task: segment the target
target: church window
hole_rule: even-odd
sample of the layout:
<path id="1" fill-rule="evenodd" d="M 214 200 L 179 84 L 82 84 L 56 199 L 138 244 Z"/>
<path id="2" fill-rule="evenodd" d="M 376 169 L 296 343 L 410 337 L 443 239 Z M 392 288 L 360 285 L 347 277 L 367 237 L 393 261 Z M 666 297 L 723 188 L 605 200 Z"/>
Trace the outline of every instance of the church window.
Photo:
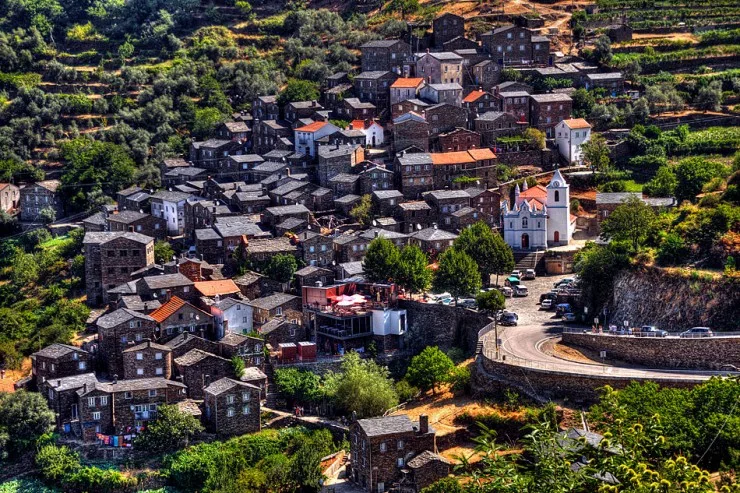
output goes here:
<path id="1" fill-rule="evenodd" d="M 513 222 L 510 222 L 510 228 L 513 229 Z"/>
<path id="2" fill-rule="evenodd" d="M 525 216 L 525 218 L 522 218 L 522 227 L 524 228 L 528 228 L 528 220 Z"/>
<path id="3" fill-rule="evenodd" d="M 554 201 L 558 203 L 560 198 L 559 191 L 555 191 L 554 194 Z"/>

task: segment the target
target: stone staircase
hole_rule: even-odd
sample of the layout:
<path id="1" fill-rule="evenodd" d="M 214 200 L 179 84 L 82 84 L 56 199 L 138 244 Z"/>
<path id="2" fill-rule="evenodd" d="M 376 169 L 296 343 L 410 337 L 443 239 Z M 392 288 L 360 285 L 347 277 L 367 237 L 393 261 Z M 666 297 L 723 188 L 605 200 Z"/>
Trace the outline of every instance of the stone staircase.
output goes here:
<path id="1" fill-rule="evenodd" d="M 518 251 L 516 250 L 513 252 L 516 265 L 516 269 L 522 270 L 529 269 L 537 269 L 537 263 L 542 259 L 544 255 L 544 251 L 534 251 L 522 250 Z"/>
<path id="2" fill-rule="evenodd" d="M 264 368 L 264 372 L 267 377 L 266 397 L 265 406 L 274 409 L 277 403 L 278 393 L 277 388 L 274 381 L 274 367 L 268 359 L 265 364 Z"/>

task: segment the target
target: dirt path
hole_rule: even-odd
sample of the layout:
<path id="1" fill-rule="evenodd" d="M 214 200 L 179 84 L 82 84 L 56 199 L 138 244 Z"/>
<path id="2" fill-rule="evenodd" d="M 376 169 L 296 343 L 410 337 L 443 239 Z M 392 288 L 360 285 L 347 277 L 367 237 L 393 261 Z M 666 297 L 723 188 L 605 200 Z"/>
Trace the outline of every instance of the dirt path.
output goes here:
<path id="1" fill-rule="evenodd" d="M 14 383 L 27 376 L 31 373 L 31 362 L 30 358 L 24 359 L 20 370 L 7 370 L 4 379 L 0 380 L 0 392 L 14 392 Z"/>

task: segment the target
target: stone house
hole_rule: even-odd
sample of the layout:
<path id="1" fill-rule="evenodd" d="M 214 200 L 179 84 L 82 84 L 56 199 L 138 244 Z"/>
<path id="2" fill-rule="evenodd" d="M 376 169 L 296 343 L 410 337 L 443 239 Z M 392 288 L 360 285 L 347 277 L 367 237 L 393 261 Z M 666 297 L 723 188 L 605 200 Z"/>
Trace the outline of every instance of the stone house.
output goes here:
<path id="1" fill-rule="evenodd" d="M 409 241 L 409 236 L 403 233 L 379 228 L 373 228 L 368 230 L 363 231 L 360 236 L 370 242 L 377 238 L 383 238 L 388 240 L 395 244 L 400 250 L 407 245 Z"/>
<path id="2" fill-rule="evenodd" d="M 354 80 L 354 84 L 355 92 L 360 100 L 369 102 L 373 104 L 382 111 L 390 106 L 390 86 L 399 77 L 396 73 L 388 71 L 366 71 L 357 75 Z M 368 117 L 357 117 L 351 119 L 363 119 Z"/>
<path id="3" fill-rule="evenodd" d="M 426 201 L 411 201 L 398 204 L 393 216 L 400 222 L 399 231 L 410 234 L 418 230 L 430 227 L 439 220 L 435 211 Z"/>
<path id="4" fill-rule="evenodd" d="M 307 340 L 306 330 L 300 322 L 300 317 L 290 318 L 284 317 L 276 317 L 263 324 L 259 329 L 259 333 L 265 338 L 265 342 L 270 345 L 273 349 L 277 349 L 280 344 L 289 343 L 297 344 L 299 342 Z"/>
<path id="5" fill-rule="evenodd" d="M 467 122 L 468 114 L 466 110 L 459 106 L 455 106 L 445 103 L 441 103 L 429 107 L 424 111 L 424 115 L 427 121 L 430 125 L 430 135 L 434 137 L 440 134 L 454 130 L 456 128 L 467 128 Z"/>
<path id="6" fill-rule="evenodd" d="M 453 188 L 458 178 L 475 178 L 481 186 L 488 188 L 497 185 L 496 172 L 497 167 L 496 156 L 489 148 L 481 148 L 464 151 L 456 151 L 431 154 L 433 166 L 434 187 L 439 190 L 446 188 Z"/>
<path id="7" fill-rule="evenodd" d="M 375 40 L 365 43 L 360 47 L 361 55 L 361 64 L 362 72 L 389 71 L 398 74 L 402 74 L 403 63 L 411 54 L 411 48 L 408 44 L 401 40 Z"/>
<path id="8" fill-rule="evenodd" d="M 166 238 L 167 233 L 165 219 L 157 218 L 149 214 L 130 210 L 124 210 L 107 216 L 108 231 L 115 232 L 129 232 L 131 231 L 152 237 L 158 240 L 162 240 Z"/>
<path id="9" fill-rule="evenodd" d="M 456 234 L 446 231 L 435 226 L 417 231 L 411 234 L 410 243 L 418 246 L 432 258 L 436 258 L 438 254 L 444 251 L 452 245 L 457 236 Z"/>
<path id="10" fill-rule="evenodd" d="M 123 379 L 152 378 L 160 377 L 168 379 L 172 378 L 172 350 L 167 346 L 154 343 L 149 340 L 143 343 L 124 350 L 122 355 L 123 359 Z"/>
<path id="11" fill-rule="evenodd" d="M 198 400 L 204 398 L 204 388 L 211 382 L 216 381 L 224 377 L 233 375 L 233 368 L 230 360 L 217 355 L 198 349 L 193 349 L 185 354 L 174 359 L 174 365 L 178 374 L 188 389 L 188 397 Z"/>
<path id="12" fill-rule="evenodd" d="M 407 113 L 412 112 L 421 115 L 427 107 L 431 106 L 433 105 L 420 99 L 415 98 L 406 100 L 396 103 L 391 106 L 391 111 L 392 119 L 394 120 Z"/>
<path id="13" fill-rule="evenodd" d="M 108 302 L 107 290 L 131 280 L 131 273 L 143 268 L 154 264 L 154 238 L 135 232 L 92 232 L 84 234 L 83 245 L 85 255 L 85 276 L 87 299 L 87 303 L 92 306 L 98 306 Z"/>
<path id="14" fill-rule="evenodd" d="M 424 78 L 399 78 L 394 81 L 390 88 L 390 103 L 393 105 L 409 100 L 415 99 L 419 96 L 419 92 L 425 84 Z"/>
<path id="15" fill-rule="evenodd" d="M 494 94 L 497 95 L 503 92 L 525 92 L 529 94 L 533 93 L 533 86 L 530 85 L 524 82 L 516 81 L 508 81 L 497 84 L 493 89 Z"/>
<path id="16" fill-rule="evenodd" d="M 412 422 L 407 415 L 399 415 L 357 420 L 351 424 L 349 433 L 350 449 L 350 462 L 347 473 L 352 482 L 368 493 L 384 492 L 403 478 L 403 470 L 412 459 L 425 451 L 436 452 L 435 430 L 429 426 L 427 415 L 421 415 L 418 422 Z"/>
<path id="17" fill-rule="evenodd" d="M 210 314 L 203 311 L 186 301 L 176 296 L 174 296 L 156 310 L 149 315 L 158 323 L 157 335 L 158 339 L 165 341 L 183 332 L 189 332 L 192 334 L 197 334 L 202 337 L 213 333 L 213 318 Z"/>
<path id="18" fill-rule="evenodd" d="M 585 88 L 589 90 L 598 88 L 602 88 L 606 90 L 608 95 L 613 97 L 622 94 L 624 91 L 624 84 L 625 80 L 624 75 L 620 72 L 612 72 L 608 73 L 598 73 L 584 74 L 583 81 Z"/>
<path id="19" fill-rule="evenodd" d="M 210 431 L 220 436 L 231 436 L 257 432 L 261 430 L 260 388 L 254 385 L 228 378 L 222 378 L 210 384 L 203 390 L 205 411 L 205 419 L 207 427 Z"/>
<path id="20" fill-rule="evenodd" d="M 445 103 L 454 106 L 462 106 L 462 99 L 463 89 L 461 85 L 457 83 L 448 83 L 444 84 L 440 83 L 430 83 L 432 84 L 427 84 L 421 89 L 420 94 L 421 98 L 436 104 Z"/>
<path id="21" fill-rule="evenodd" d="M 394 148 L 397 153 L 402 151 L 410 147 L 417 147 L 425 152 L 429 150 L 430 126 L 424 116 L 413 112 L 409 112 L 397 117 L 393 122 Z"/>
<path id="22" fill-rule="evenodd" d="M 228 262 L 233 257 L 234 253 L 240 245 L 246 245 L 244 238 L 247 242 L 253 239 L 266 238 L 271 238 L 270 233 L 263 230 L 247 216 L 235 216 L 237 217 L 221 218 L 227 221 L 218 221 L 214 226 L 214 230 L 223 238 L 224 252 L 224 262 Z"/>
<path id="23" fill-rule="evenodd" d="M 0 210 L 7 212 L 18 208 L 20 201 L 20 188 L 10 183 L 0 183 Z"/>
<path id="24" fill-rule="evenodd" d="M 32 369 L 32 375 L 36 383 L 37 388 L 41 388 L 41 384 L 47 380 L 55 379 L 87 373 L 93 370 L 93 363 L 91 354 L 79 347 L 64 344 L 54 343 L 36 352 L 31 355 Z"/>
<path id="25" fill-rule="evenodd" d="M 274 238 L 258 239 L 251 240 L 246 247 L 246 252 L 250 260 L 260 265 L 264 265 L 277 255 L 291 255 L 297 258 L 299 255 L 297 245 L 289 238 L 283 236 Z"/>
<path id="26" fill-rule="evenodd" d="M 188 301 L 195 301 L 194 281 L 193 281 L 181 273 L 177 273 L 156 275 L 143 277 L 140 283 L 137 283 L 137 292 L 141 295 L 143 300 L 150 300 L 157 299 L 164 304 L 173 297 L 178 297 L 183 300 Z"/>
<path id="27" fill-rule="evenodd" d="M 349 194 L 357 193 L 360 176 L 356 174 L 346 173 L 339 173 L 330 178 L 328 185 L 335 197 L 340 197 Z"/>
<path id="28" fill-rule="evenodd" d="M 188 332 L 184 332 L 163 344 L 172 350 L 172 358 L 173 360 L 182 356 L 195 349 L 208 353 L 217 354 L 220 352 L 220 347 L 218 343 L 199 337 Z"/>
<path id="29" fill-rule="evenodd" d="M 188 200 L 185 205 L 184 214 L 184 224 L 183 231 L 186 238 L 192 238 L 195 230 L 203 229 L 212 227 L 220 217 L 228 217 L 237 215 L 238 211 L 227 204 L 222 203 L 220 200 L 200 200 L 194 201 Z"/>
<path id="30" fill-rule="evenodd" d="M 299 289 L 303 286 L 314 286 L 318 281 L 323 285 L 330 285 L 334 283 L 334 272 L 329 269 L 312 265 L 309 265 L 295 272 L 296 285 Z"/>
<path id="31" fill-rule="evenodd" d="M 456 151 L 466 151 L 470 149 L 477 149 L 481 147 L 481 135 L 477 132 L 472 131 L 464 128 L 457 128 L 451 131 L 441 134 L 438 137 L 436 146 L 443 152 Z"/>
<path id="32" fill-rule="evenodd" d="M 203 180 L 212 175 L 220 176 L 222 173 L 228 177 L 230 164 L 228 164 L 225 170 L 220 169 L 214 172 L 214 170 L 207 170 L 203 168 L 191 166 L 185 167 L 178 167 L 168 171 L 162 177 L 162 185 L 169 188 L 187 184 L 189 182 Z"/>
<path id="33" fill-rule="evenodd" d="M 530 95 L 530 125 L 539 129 L 546 133 L 547 138 L 554 138 L 555 127 L 558 123 L 571 117 L 573 101 L 567 94 L 552 93 L 550 94 Z"/>
<path id="34" fill-rule="evenodd" d="M 349 173 L 356 164 L 363 161 L 365 158 L 364 148 L 359 145 L 348 145 L 342 146 L 338 144 L 330 145 L 320 146 L 318 150 L 318 164 L 317 169 L 319 186 L 328 188 L 330 185 L 329 180 L 339 173 Z"/>
<path id="35" fill-rule="evenodd" d="M 300 253 L 304 262 L 308 266 L 316 266 L 323 267 L 331 264 L 333 259 L 332 238 L 320 234 L 312 230 L 306 230 L 296 235 Z"/>
<path id="36" fill-rule="evenodd" d="M 312 101 L 307 101 L 289 102 L 284 107 L 285 120 L 291 123 L 293 123 L 300 119 L 311 118 L 315 112 L 323 110 L 323 106 L 314 100 Z"/>
<path id="37" fill-rule="evenodd" d="M 281 316 L 286 310 L 301 310 L 301 298 L 285 293 L 274 293 L 271 295 L 253 300 L 249 302 L 253 309 L 254 325 L 259 327 L 273 318 Z"/>
<path id="38" fill-rule="evenodd" d="M 466 191 L 462 190 L 434 190 L 424 194 L 424 198 L 435 210 L 441 222 L 449 226 L 449 222 L 445 219 L 453 213 L 461 209 L 470 205 L 470 197 Z"/>
<path id="39" fill-rule="evenodd" d="M 358 98 L 354 97 L 348 97 L 343 100 L 336 110 L 339 116 L 349 121 L 361 119 L 373 119 L 377 117 L 378 113 L 377 106 L 371 102 L 366 101 L 362 101 Z"/>
<path id="40" fill-rule="evenodd" d="M 393 212 L 398 204 L 404 201 L 404 196 L 399 190 L 377 190 L 372 193 L 372 198 L 373 208 L 377 216 L 382 217 L 390 216 Z"/>
<path id="41" fill-rule="evenodd" d="M 280 116 L 280 109 L 277 100 L 277 96 L 273 95 L 269 95 L 265 96 L 259 96 L 253 101 L 252 108 L 252 114 L 255 120 L 278 120 Z"/>
<path id="42" fill-rule="evenodd" d="M 164 404 L 174 404 L 186 399 L 186 386 L 179 382 L 162 378 L 149 378 L 130 380 L 114 380 L 110 382 L 100 382 L 85 386 L 78 392 L 79 418 L 82 428 L 82 436 L 84 441 L 97 441 L 97 434 L 112 435 L 132 435 L 144 428 L 149 421 L 156 419 L 158 407 Z"/>
<path id="43" fill-rule="evenodd" d="M 55 414 L 55 421 L 58 432 L 68 434 L 72 432 L 74 426 L 76 431 L 80 431 L 78 391 L 80 391 L 86 386 L 91 386 L 99 382 L 94 372 L 87 373 L 59 378 L 49 379 L 44 382 L 41 382 L 38 386 L 39 393 L 46 398 L 49 407 Z"/>
<path id="44" fill-rule="evenodd" d="M 218 341 L 221 356 L 228 359 L 238 356 L 245 362 L 246 366 L 262 366 L 264 357 L 264 342 L 262 338 L 229 332 Z"/>
<path id="45" fill-rule="evenodd" d="M 499 112 L 488 112 L 477 117 L 474 121 L 474 125 L 475 131 L 481 134 L 483 146 L 490 147 L 494 146 L 498 138 L 503 137 L 521 134 L 528 125 L 528 123 L 519 121 L 516 116 L 509 113 Z"/>
<path id="46" fill-rule="evenodd" d="M 475 89 L 463 98 L 462 105 L 468 112 L 470 122 L 478 116 L 490 111 L 495 111 L 499 109 L 499 102 L 490 92 L 479 89 Z"/>
<path id="47" fill-rule="evenodd" d="M 142 210 L 146 212 L 150 211 L 150 201 L 151 195 L 139 187 L 135 186 L 117 192 L 116 199 L 119 211 L 126 210 Z M 187 167 L 188 163 L 182 160 Z"/>
<path id="48" fill-rule="evenodd" d="M 494 95 L 499 101 L 499 105 L 502 111 L 515 116 L 518 121 L 529 122 L 530 120 L 530 110 L 529 93 L 524 91 L 503 91 L 501 92 L 495 92 Z"/>
<path id="49" fill-rule="evenodd" d="M 500 208 L 500 192 L 496 189 L 487 189 L 477 187 L 464 189 L 471 196 L 470 205 L 482 213 L 486 219 L 490 218 L 489 226 L 493 228 L 498 228 L 499 224 Z"/>
<path id="50" fill-rule="evenodd" d="M 383 166 L 374 164 L 370 164 L 368 167 L 359 173 L 359 191 L 361 195 L 369 194 L 377 190 L 387 190 L 393 188 L 393 172 Z"/>
<path id="51" fill-rule="evenodd" d="M 224 258 L 223 238 L 217 232 L 211 228 L 197 229 L 194 232 L 194 241 L 197 254 L 205 261 L 212 264 L 224 264 Z"/>
<path id="52" fill-rule="evenodd" d="M 492 218 L 487 214 L 485 214 L 472 207 L 466 206 L 450 214 L 443 219 L 443 226 L 447 229 L 455 231 L 459 231 L 480 221 L 482 221 L 490 225 L 492 222 Z"/>
<path id="53" fill-rule="evenodd" d="M 495 58 L 496 62 L 510 66 L 532 64 L 540 65 L 548 63 L 550 48 L 549 38 L 538 35 L 537 31 L 513 25 L 504 25 L 481 35 L 482 47 Z"/>
<path id="54" fill-rule="evenodd" d="M 211 139 L 201 142 L 191 142 L 189 153 L 189 159 L 194 166 L 215 172 L 221 171 L 225 168 L 229 156 L 243 154 L 245 150 L 244 144 L 230 140 L 218 139 Z"/>
<path id="55" fill-rule="evenodd" d="M 247 180 L 249 176 L 248 171 L 252 169 L 256 166 L 264 162 L 264 158 L 257 154 L 242 154 L 237 156 L 229 156 L 228 161 L 227 168 L 229 171 L 229 176 L 235 180 Z"/>
<path id="56" fill-rule="evenodd" d="M 215 133 L 218 137 L 238 142 L 245 142 L 248 140 L 251 129 L 245 121 L 234 121 L 230 122 L 225 122 L 217 126 Z"/>
<path id="57" fill-rule="evenodd" d="M 334 255 L 337 263 L 357 262 L 362 260 L 365 255 L 365 252 L 370 241 L 367 239 L 357 234 L 343 234 L 335 238 L 333 242 Z"/>
<path id="58" fill-rule="evenodd" d="M 270 228 L 274 228 L 278 224 L 289 218 L 296 218 L 308 222 L 310 217 L 310 211 L 303 205 L 299 204 L 297 205 L 278 206 L 266 208 L 262 216 L 262 221 L 264 225 Z"/>
<path id="59" fill-rule="evenodd" d="M 417 54 L 415 69 L 415 76 L 422 78 L 429 84 L 451 84 L 455 83 L 459 85 L 463 84 L 463 58 L 459 55 L 453 52 L 428 52 L 421 54 Z"/>
<path id="60" fill-rule="evenodd" d="M 27 185 L 19 190 L 20 213 L 19 217 L 21 221 L 28 222 L 35 222 L 41 219 L 40 213 L 45 209 L 50 209 L 54 211 L 56 219 L 63 217 L 64 211 L 61 194 L 58 189 L 61 185 L 60 180 L 46 180 Z"/>
<path id="61" fill-rule="evenodd" d="M 253 130 L 252 145 L 252 151 L 258 154 L 264 154 L 279 147 L 283 138 L 289 138 L 293 136 L 293 129 L 289 126 L 284 125 L 273 119 L 260 120 L 255 121 Z"/>
<path id="62" fill-rule="evenodd" d="M 445 13 L 434 19 L 432 23 L 434 41 L 434 45 L 437 49 L 441 49 L 445 43 L 457 37 L 464 37 L 465 33 L 465 19 L 461 16 L 450 13 Z"/>
<path id="63" fill-rule="evenodd" d="M 476 64 L 472 67 L 473 83 L 484 91 L 490 91 L 500 81 L 501 68 L 494 60 L 485 60 Z"/>
<path id="64" fill-rule="evenodd" d="M 401 481 L 401 485 L 411 485 L 416 491 L 420 491 L 441 479 L 448 477 L 451 471 L 452 466 L 449 460 L 429 450 L 425 450 L 412 459 L 407 462 L 406 467 L 411 473 Z"/>
<path id="65" fill-rule="evenodd" d="M 354 93 L 352 84 L 347 79 L 347 81 L 328 88 L 322 93 L 323 105 L 326 109 L 336 113 L 338 113 L 343 104 L 343 101 L 352 97 Z"/>
<path id="66" fill-rule="evenodd" d="M 230 197 L 230 204 L 237 209 L 243 214 L 251 214 L 261 212 L 272 203 L 270 199 L 263 191 L 255 192 L 244 192 L 236 190 Z"/>
<path id="67" fill-rule="evenodd" d="M 121 308 L 99 317 L 96 322 L 98 337 L 99 357 L 109 376 L 123 375 L 123 352 L 130 347 L 140 344 L 154 336 L 157 329 L 157 321 L 150 316 L 129 309 Z"/>
<path id="68" fill-rule="evenodd" d="M 632 27 L 625 23 L 613 25 L 606 27 L 606 35 L 608 36 L 612 43 L 618 43 L 626 41 L 631 41 L 633 36 L 633 31 Z"/>
<path id="69" fill-rule="evenodd" d="M 361 197 L 359 195 L 351 194 L 347 194 L 334 200 L 334 204 L 336 211 L 340 214 L 344 216 L 349 217 L 351 210 L 361 201 Z"/>
<path id="70" fill-rule="evenodd" d="M 400 189 L 406 199 L 416 199 L 420 197 L 423 192 L 429 191 L 434 189 L 434 183 L 433 162 L 430 154 L 424 153 L 401 153 L 396 156 L 394 171 L 396 175 L 396 182 L 400 185 Z"/>
<path id="71" fill-rule="evenodd" d="M 345 72 L 338 72 L 333 74 L 326 77 L 323 85 L 327 88 L 333 88 L 346 83 L 350 81 L 348 74 Z"/>

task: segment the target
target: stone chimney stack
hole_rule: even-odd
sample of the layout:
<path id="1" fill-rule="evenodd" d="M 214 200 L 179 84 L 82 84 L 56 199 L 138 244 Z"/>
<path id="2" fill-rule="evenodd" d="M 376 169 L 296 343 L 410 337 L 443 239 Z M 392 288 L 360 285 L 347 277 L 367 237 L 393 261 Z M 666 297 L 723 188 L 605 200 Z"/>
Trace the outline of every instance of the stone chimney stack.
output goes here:
<path id="1" fill-rule="evenodd" d="M 427 434 L 429 431 L 429 420 L 428 415 L 423 414 L 419 416 L 419 432 L 422 434 Z"/>

